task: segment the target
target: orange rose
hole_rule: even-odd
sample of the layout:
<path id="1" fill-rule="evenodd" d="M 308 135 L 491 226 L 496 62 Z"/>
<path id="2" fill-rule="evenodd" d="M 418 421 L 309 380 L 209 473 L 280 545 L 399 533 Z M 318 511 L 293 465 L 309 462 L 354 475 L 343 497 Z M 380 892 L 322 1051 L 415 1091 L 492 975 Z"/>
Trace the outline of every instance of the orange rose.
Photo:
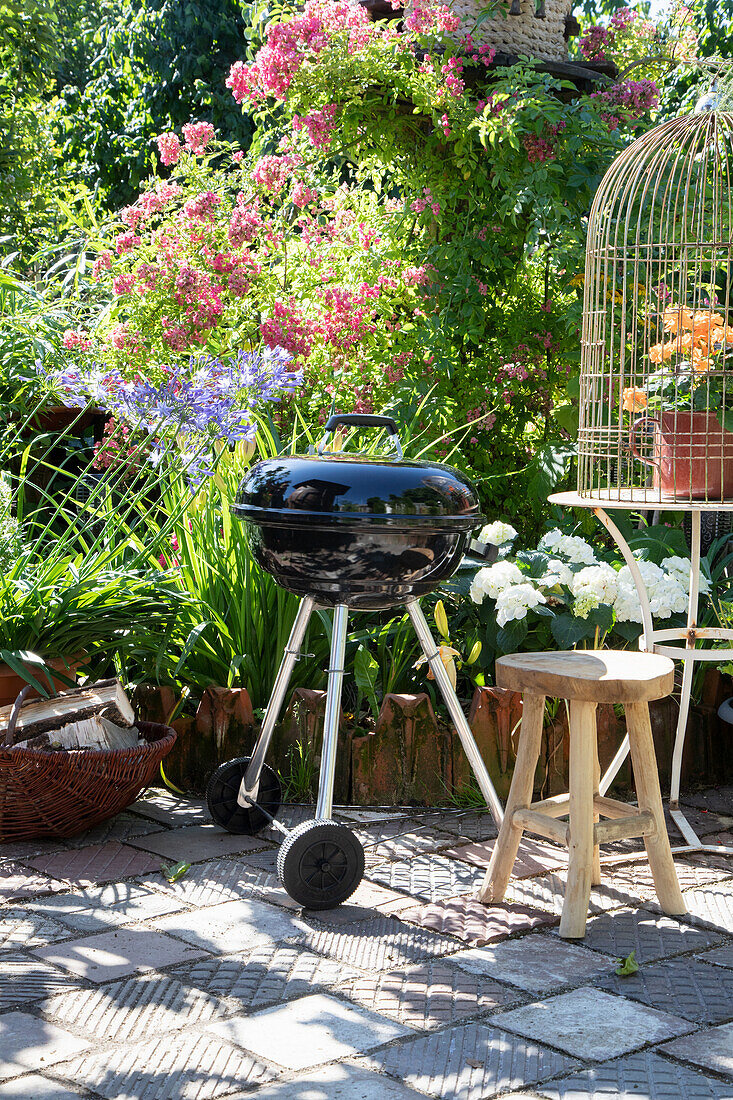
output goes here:
<path id="1" fill-rule="evenodd" d="M 632 413 L 643 411 L 648 406 L 648 399 L 646 393 L 637 387 L 633 386 L 623 389 L 623 410 Z"/>
<path id="2" fill-rule="evenodd" d="M 664 310 L 663 317 L 663 325 L 665 330 L 677 332 L 682 328 L 691 328 L 693 323 L 693 319 L 689 311 L 684 306 L 673 306 Z"/>

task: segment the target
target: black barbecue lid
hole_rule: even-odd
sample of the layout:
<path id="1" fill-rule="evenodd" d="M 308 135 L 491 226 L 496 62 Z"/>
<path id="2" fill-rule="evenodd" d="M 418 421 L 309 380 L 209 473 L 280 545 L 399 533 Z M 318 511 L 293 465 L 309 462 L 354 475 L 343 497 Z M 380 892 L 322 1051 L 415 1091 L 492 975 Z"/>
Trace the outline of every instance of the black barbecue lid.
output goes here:
<path id="1" fill-rule="evenodd" d="M 232 513 L 256 521 L 285 522 L 303 522 L 309 517 L 344 521 L 365 520 L 388 522 L 404 517 L 416 525 L 444 520 L 472 529 L 482 521 L 476 489 L 466 477 L 448 465 L 423 461 L 326 452 L 321 454 L 288 456 L 262 461 L 253 466 L 240 485 Z M 372 424 L 376 422 L 393 430 L 396 438 L 396 428 L 391 418 L 353 415 L 332 417 L 326 426 L 327 432 L 337 423 Z"/>

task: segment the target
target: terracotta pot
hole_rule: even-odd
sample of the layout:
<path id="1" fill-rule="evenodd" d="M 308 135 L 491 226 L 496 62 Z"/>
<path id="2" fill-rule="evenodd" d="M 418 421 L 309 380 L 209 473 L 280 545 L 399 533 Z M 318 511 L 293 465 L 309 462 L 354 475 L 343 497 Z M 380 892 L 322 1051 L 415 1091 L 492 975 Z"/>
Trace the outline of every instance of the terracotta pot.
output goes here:
<path id="1" fill-rule="evenodd" d="M 643 463 L 653 468 L 653 486 L 663 500 L 695 500 L 702 499 L 725 500 L 733 496 L 733 434 L 723 428 L 715 413 L 710 411 L 688 412 L 663 412 L 657 417 L 642 417 L 635 422 L 630 433 L 629 443 L 632 454 Z M 636 431 L 653 432 L 653 458 L 639 454 L 636 444 Z"/>
<path id="2" fill-rule="evenodd" d="M 0 706 L 12 705 L 20 692 L 28 683 L 24 679 L 5 663 L 0 663 Z M 50 659 L 47 663 L 54 670 L 58 671 L 69 679 L 76 679 L 75 675 L 83 660 L 83 655 L 76 655 L 65 660 L 61 658 Z M 42 683 L 47 684 L 46 676 L 42 671 L 38 672 L 34 666 L 27 665 L 28 670 Z M 59 692 L 68 689 L 69 685 L 53 676 L 54 685 Z M 32 690 L 30 694 L 31 698 L 38 697 L 38 691 Z"/>

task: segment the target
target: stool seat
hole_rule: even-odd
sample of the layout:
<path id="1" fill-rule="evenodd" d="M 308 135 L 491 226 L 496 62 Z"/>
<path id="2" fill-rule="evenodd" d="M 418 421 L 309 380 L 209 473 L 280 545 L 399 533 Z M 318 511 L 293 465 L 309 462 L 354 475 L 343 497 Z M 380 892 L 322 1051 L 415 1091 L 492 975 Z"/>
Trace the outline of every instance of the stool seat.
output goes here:
<path id="1" fill-rule="evenodd" d="M 496 662 L 496 686 L 519 692 L 598 703 L 636 703 L 660 699 L 672 693 L 674 684 L 674 666 L 671 659 L 657 654 L 621 651 L 573 651 L 565 652 L 516 653 L 498 658 Z"/>

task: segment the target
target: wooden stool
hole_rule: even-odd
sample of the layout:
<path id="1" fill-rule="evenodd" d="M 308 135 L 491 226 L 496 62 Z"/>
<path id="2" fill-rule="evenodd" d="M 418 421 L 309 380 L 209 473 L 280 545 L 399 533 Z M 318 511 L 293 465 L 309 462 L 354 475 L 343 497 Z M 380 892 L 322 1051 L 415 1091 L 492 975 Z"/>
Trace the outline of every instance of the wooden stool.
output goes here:
<path id="1" fill-rule="evenodd" d="M 569 870 L 559 933 L 566 938 L 583 938 L 591 887 L 600 883 L 599 843 L 643 835 L 659 903 L 666 914 L 678 916 L 686 912 L 678 881 L 666 830 L 647 701 L 664 697 L 673 691 L 674 666 L 670 659 L 654 654 L 613 651 L 579 651 L 512 654 L 496 660 L 496 685 L 523 693 L 523 712 L 516 764 L 504 818 L 478 898 L 485 903 L 503 900 L 524 829 L 569 846 Z M 600 767 L 598 762 L 595 711 L 598 703 L 623 703 L 625 708 L 639 809 L 599 794 Z M 569 794 L 532 803 L 533 780 L 540 751 L 546 695 L 569 700 L 570 729 Z"/>

